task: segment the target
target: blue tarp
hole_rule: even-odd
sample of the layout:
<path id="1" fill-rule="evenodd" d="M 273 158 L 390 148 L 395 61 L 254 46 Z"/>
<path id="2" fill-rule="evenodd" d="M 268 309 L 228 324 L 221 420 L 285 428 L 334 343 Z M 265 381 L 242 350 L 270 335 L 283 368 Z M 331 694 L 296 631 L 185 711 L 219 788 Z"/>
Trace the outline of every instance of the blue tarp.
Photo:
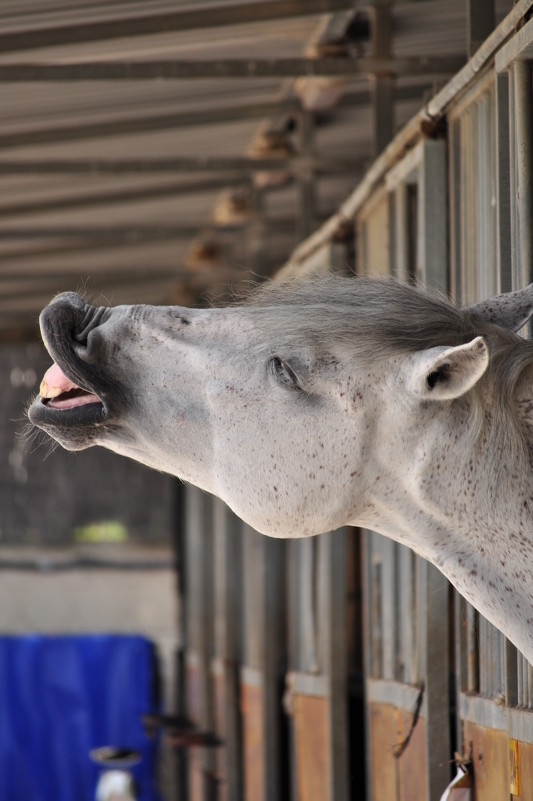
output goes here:
<path id="1" fill-rule="evenodd" d="M 158 710 L 155 690 L 157 673 L 153 645 L 145 637 L 125 635 L 52 636 L 24 635 L 20 636 L 0 636 L 0 801 L 94 801 L 94 792 L 100 770 L 89 758 L 91 749 L 109 745 L 139 751 L 143 758 L 132 770 L 136 780 L 139 801 L 157 801 L 159 797 L 155 788 L 155 766 L 157 743 L 144 734 L 140 715 Z"/>

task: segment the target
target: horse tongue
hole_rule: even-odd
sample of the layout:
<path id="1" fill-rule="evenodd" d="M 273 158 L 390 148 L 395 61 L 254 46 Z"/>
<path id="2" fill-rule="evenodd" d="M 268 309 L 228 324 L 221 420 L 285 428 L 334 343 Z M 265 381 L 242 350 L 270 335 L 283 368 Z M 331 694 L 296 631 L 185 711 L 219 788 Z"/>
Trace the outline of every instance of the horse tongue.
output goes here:
<path id="1" fill-rule="evenodd" d="M 40 397 L 45 398 L 52 399 L 64 393 L 74 389 L 78 389 L 77 385 L 69 380 L 64 374 L 58 365 L 54 363 L 46 372 L 40 385 Z"/>

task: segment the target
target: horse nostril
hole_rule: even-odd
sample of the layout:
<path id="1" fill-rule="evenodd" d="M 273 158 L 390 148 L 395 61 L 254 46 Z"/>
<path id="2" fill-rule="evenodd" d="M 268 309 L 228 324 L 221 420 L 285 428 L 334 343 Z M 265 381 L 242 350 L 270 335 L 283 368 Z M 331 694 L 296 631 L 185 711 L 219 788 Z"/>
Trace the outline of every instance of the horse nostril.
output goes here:
<path id="1" fill-rule="evenodd" d="M 90 331 L 94 326 L 94 310 L 92 307 L 88 307 L 83 317 L 73 330 L 73 338 L 76 342 L 84 347 L 87 345 L 87 338 Z"/>
<path id="2" fill-rule="evenodd" d="M 93 330 L 99 326 L 105 313 L 105 308 L 101 307 L 96 309 L 93 307 L 88 306 L 83 317 L 74 330 L 72 334 L 73 338 L 77 344 L 84 348 L 87 348 L 89 335 Z"/>

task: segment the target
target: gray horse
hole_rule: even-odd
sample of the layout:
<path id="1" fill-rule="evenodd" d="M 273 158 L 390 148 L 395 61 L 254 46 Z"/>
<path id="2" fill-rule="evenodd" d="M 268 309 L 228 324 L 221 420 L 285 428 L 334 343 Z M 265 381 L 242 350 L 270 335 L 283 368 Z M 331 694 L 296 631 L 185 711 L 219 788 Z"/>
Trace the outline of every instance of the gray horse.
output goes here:
<path id="1" fill-rule="evenodd" d="M 533 660 L 533 344 L 516 334 L 533 313 L 533 287 L 460 310 L 443 299 L 405 285 L 361 279 L 331 278 L 283 285 L 271 284 L 240 306 L 208 309 L 138 306 L 94 308 L 72 293 L 60 295 L 41 313 L 41 327 L 45 344 L 55 362 L 43 379 L 41 392 L 29 411 L 31 421 L 72 451 L 98 444 L 179 477 L 217 495 L 254 528 L 276 537 L 303 537 L 348 524 L 369 527 L 407 545 L 439 567 L 463 595 Z"/>

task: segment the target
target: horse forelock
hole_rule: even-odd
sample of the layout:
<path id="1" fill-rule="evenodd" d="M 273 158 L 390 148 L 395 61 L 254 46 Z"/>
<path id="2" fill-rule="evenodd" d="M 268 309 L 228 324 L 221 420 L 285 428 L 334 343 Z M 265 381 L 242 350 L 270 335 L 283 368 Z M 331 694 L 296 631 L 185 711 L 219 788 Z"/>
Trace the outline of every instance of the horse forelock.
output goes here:
<path id="1" fill-rule="evenodd" d="M 505 339 L 506 332 L 453 305 L 444 295 L 389 279 L 348 278 L 330 276 L 317 278 L 267 283 L 250 295 L 245 305 L 261 309 L 265 327 L 274 331 L 282 326 L 289 336 L 308 336 L 313 340 L 318 340 L 326 348 L 335 346 L 336 340 L 340 340 L 344 348 L 349 343 L 357 352 L 368 353 L 373 359 L 399 353 L 408 354 L 439 346 L 456 346 L 465 344 L 481 334 L 497 340 L 495 333 L 500 330 Z"/>

